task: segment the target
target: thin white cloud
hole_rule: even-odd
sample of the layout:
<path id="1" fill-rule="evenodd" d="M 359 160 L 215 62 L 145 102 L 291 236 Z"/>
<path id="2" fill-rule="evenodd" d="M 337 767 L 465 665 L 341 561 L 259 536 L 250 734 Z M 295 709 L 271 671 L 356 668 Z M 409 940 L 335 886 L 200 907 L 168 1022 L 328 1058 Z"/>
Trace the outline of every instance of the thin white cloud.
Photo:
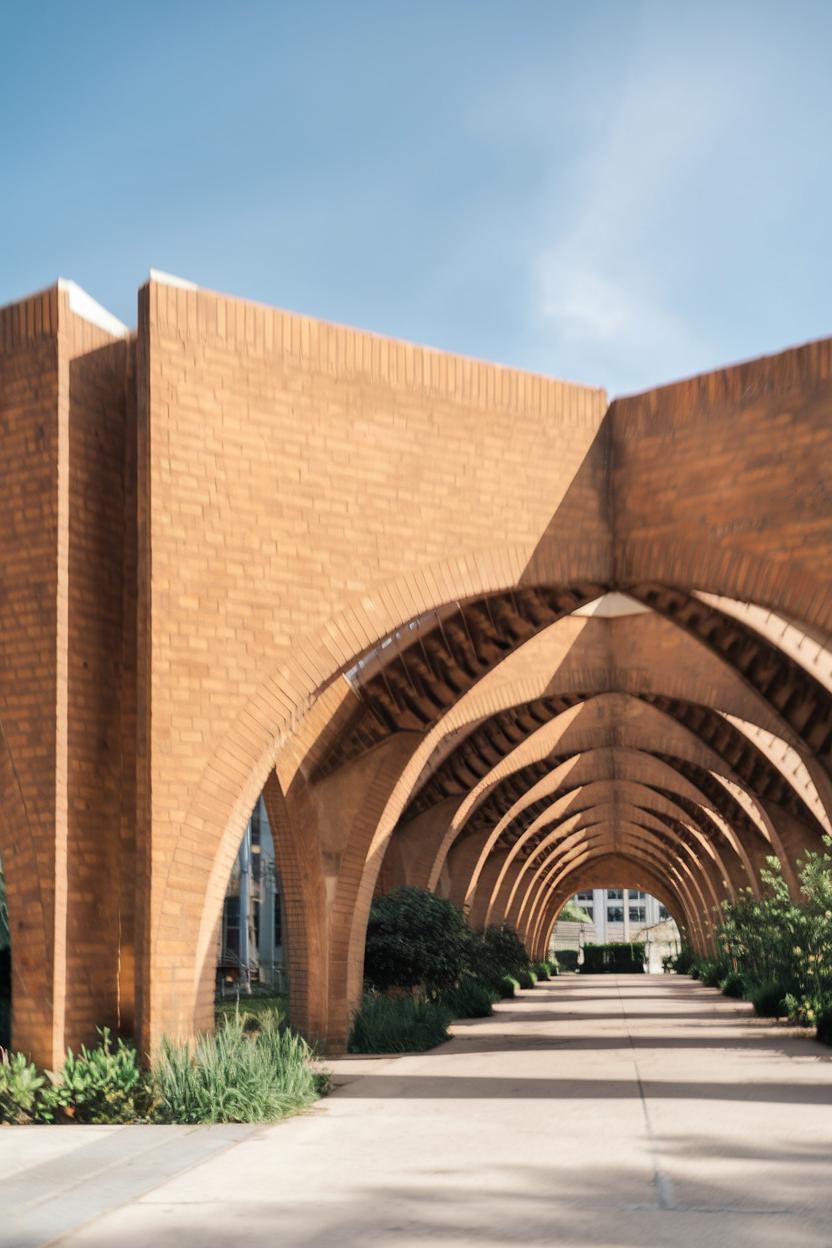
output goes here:
<path id="1" fill-rule="evenodd" d="M 609 121 L 579 163 L 553 185 L 551 218 L 564 223 L 555 238 L 541 238 L 532 255 L 533 333 L 556 371 L 597 379 L 618 391 L 650 385 L 706 365 L 714 350 L 685 313 L 686 258 L 666 246 L 682 198 L 712 171 L 727 131 L 747 115 L 755 91 L 743 69 L 677 40 L 671 47 L 644 46 L 623 84 L 610 87 Z"/>

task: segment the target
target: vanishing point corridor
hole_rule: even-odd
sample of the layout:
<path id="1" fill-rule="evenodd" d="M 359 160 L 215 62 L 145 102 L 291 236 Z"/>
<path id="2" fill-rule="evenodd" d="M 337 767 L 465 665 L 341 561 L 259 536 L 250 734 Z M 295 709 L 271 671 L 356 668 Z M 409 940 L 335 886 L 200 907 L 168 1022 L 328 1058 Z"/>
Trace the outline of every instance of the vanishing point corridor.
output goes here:
<path id="1" fill-rule="evenodd" d="M 832 1058 L 828 1049 L 780 1024 L 754 1019 L 750 1007 L 678 976 L 563 976 L 496 1007 L 494 1018 L 455 1025 L 453 1041 L 421 1056 L 333 1061 L 337 1091 L 305 1115 L 271 1127 L 31 1127 L 0 1133 L 0 1240 L 5 1248 L 30 1248 L 56 1242 L 71 1248 L 183 1248 L 356 1245 L 443 1246 L 525 1244 L 614 1248 L 730 1245 L 734 1248 L 828 1248 L 832 1238 Z"/>

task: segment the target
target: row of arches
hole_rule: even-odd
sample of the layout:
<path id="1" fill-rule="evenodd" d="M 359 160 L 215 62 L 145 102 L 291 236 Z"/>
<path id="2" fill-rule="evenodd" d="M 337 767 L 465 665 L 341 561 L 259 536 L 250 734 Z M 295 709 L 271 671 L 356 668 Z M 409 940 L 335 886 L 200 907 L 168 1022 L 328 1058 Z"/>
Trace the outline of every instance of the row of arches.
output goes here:
<path id="1" fill-rule="evenodd" d="M 765 858 L 776 855 L 794 888 L 796 862 L 829 832 L 829 775 L 824 756 L 829 656 L 816 631 L 810 653 L 786 653 L 771 638 L 783 621 L 773 612 L 723 596 L 718 604 L 651 585 L 596 592 L 598 586 L 524 597 L 517 617 L 539 623 L 522 631 L 508 615 L 513 596 L 452 606 L 408 624 L 364 654 L 323 692 L 277 759 L 263 793 L 277 835 L 285 884 L 295 1022 L 331 1050 L 341 1046 L 360 992 L 364 926 L 372 894 L 406 883 L 437 890 L 462 906 L 475 926 L 509 921 L 520 932 L 534 956 L 544 956 L 559 909 L 575 891 L 601 882 L 644 888 L 663 901 L 695 948 L 709 949 L 723 902 L 745 887 L 757 891 Z M 560 605 L 550 620 L 539 603 Z M 800 633 L 800 622 L 791 620 L 792 642 Z"/>
<path id="2" fill-rule="evenodd" d="M 361 990 L 364 931 L 373 893 L 407 881 L 446 893 L 479 924 L 511 919 L 540 953 L 565 896 L 596 883 L 643 887 L 664 902 L 697 946 L 707 947 L 721 900 L 756 884 L 765 856 L 775 853 L 792 885 L 796 860 L 829 830 L 832 721 L 829 446 L 832 343 L 823 341 L 608 404 L 603 390 L 534 377 L 248 303 L 155 276 L 138 293 L 138 331 L 115 337 L 61 286 L 0 311 L 0 448 L 9 488 L 0 500 L 3 588 L 0 600 L 0 837 L 13 943 L 13 1041 L 50 1066 L 104 1023 L 134 1031 L 143 1049 L 212 1024 L 215 950 L 223 897 L 247 819 L 262 794 L 283 879 L 294 1022 L 326 1048 L 341 1048 Z"/>

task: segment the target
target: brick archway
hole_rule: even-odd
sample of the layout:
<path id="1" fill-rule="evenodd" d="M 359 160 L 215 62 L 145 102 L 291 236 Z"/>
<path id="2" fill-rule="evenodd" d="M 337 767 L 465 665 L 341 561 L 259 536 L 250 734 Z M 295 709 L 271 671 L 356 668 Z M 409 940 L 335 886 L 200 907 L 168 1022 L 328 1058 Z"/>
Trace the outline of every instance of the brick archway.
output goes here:
<path id="1" fill-rule="evenodd" d="M 47 812 L 25 825 L 1 759 L 0 776 L 15 905 L 31 920 L 37 962 L 64 965 L 45 990 L 51 1011 L 72 1025 L 31 1033 L 48 1065 L 111 1018 L 137 1019 L 142 1045 L 209 1025 L 216 921 L 241 828 L 263 790 L 293 887 L 300 1025 L 330 1047 L 342 1046 L 359 988 L 366 913 L 386 861 L 465 898 L 480 867 L 450 847 L 480 819 L 483 843 L 532 785 L 534 728 L 587 698 L 619 693 L 651 702 L 638 740 L 620 723 L 618 750 L 633 748 L 632 775 L 607 777 L 614 789 L 560 859 L 534 861 L 511 903 L 538 945 L 567 881 L 617 861 L 661 884 L 664 871 L 690 930 L 704 943 L 711 886 L 757 864 L 760 829 L 793 873 L 795 858 L 828 821 L 832 804 L 832 690 L 822 679 L 832 627 L 832 507 L 821 469 L 832 449 L 832 347 L 823 342 L 608 404 L 602 391 L 522 374 L 299 317 L 155 277 L 141 290 L 135 335 L 67 283 L 0 312 L 0 455 L 11 489 L 0 505 L 2 689 L 28 812 Z M 88 963 L 70 967 L 65 935 L 90 935 Z M 809 664 L 777 633 L 785 625 L 820 649 Z M 16 729 L 47 742 L 35 765 L 19 751 Z M 640 774 L 653 798 L 626 805 L 619 799 Z M 61 901 L 55 923 L 29 885 Z"/>

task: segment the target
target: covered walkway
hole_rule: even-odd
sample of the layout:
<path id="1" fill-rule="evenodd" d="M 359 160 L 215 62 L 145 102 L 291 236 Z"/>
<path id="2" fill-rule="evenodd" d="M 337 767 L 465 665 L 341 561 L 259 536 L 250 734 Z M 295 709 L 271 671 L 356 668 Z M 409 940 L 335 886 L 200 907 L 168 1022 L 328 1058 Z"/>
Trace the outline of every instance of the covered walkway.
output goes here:
<path id="1" fill-rule="evenodd" d="M 749 1008 L 687 979 L 657 976 L 563 978 L 498 1007 L 493 1019 L 458 1024 L 452 1042 L 423 1056 L 335 1061 L 336 1093 L 306 1115 L 268 1129 L 241 1127 L 18 1128 L 0 1132 L 0 1242 L 7 1248 L 31 1248 L 56 1241 L 71 1248 L 212 1248 L 216 1245 L 439 1245 L 539 1244 L 601 1248 L 671 1245 L 829 1248 L 832 1234 L 832 1053 L 789 1028 L 751 1018 Z"/>

